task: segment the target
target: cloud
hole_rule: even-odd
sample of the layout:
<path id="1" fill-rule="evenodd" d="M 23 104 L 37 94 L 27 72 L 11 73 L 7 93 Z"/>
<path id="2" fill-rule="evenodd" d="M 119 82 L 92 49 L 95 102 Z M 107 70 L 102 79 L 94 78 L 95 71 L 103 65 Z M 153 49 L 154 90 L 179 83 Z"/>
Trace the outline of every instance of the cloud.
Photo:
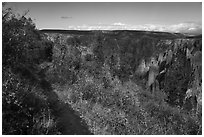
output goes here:
<path id="1" fill-rule="evenodd" d="M 62 16 L 59 18 L 64 19 L 71 19 L 73 17 L 66 16 Z"/>
<path id="2" fill-rule="evenodd" d="M 196 30 L 196 28 L 190 28 L 187 30 L 191 31 Z"/>
<path id="3" fill-rule="evenodd" d="M 186 23 L 182 23 L 174 25 L 172 25 L 167 28 L 170 28 L 166 30 L 170 32 L 187 33 L 200 33 L 201 35 L 202 31 L 202 25 L 199 23 L 188 22 Z"/>
<path id="4" fill-rule="evenodd" d="M 122 26 L 127 25 L 119 22 L 118 23 L 114 23 L 111 25 L 118 26 Z"/>

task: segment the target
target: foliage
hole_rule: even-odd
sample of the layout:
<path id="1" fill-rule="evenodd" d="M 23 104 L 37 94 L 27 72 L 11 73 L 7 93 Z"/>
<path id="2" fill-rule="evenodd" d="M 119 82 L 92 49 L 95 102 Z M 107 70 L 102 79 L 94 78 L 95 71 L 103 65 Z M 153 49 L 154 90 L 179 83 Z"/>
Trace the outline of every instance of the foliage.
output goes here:
<path id="1" fill-rule="evenodd" d="M 86 120 L 88 125 L 91 127 L 91 131 L 95 134 L 113 134 L 117 135 L 138 134 L 149 134 L 147 135 L 156 134 L 177 134 L 201 134 L 201 125 L 200 121 L 197 117 L 193 117 L 188 114 L 180 108 L 171 107 L 165 102 L 166 98 L 165 93 L 158 92 L 157 94 L 153 95 L 148 92 L 141 89 L 130 81 L 122 85 L 119 80 L 114 80 L 113 84 L 109 83 L 111 85 L 107 88 L 104 87 L 100 80 L 95 79 L 93 78 L 87 77 L 83 80 L 73 86 L 66 86 L 60 90 L 58 89 L 57 93 L 63 101 L 72 104 L 75 110 L 79 111 L 84 119 Z"/>
<path id="2" fill-rule="evenodd" d="M 54 54 L 55 60 L 61 59 L 63 66 L 57 67 L 56 71 L 61 69 L 65 71 L 61 73 L 57 72 L 55 76 L 62 76 L 64 83 L 59 85 L 60 81 L 55 79 L 57 81 L 53 83 L 55 86 L 56 92 L 62 101 L 70 104 L 75 110 L 79 112 L 81 116 L 87 123 L 93 134 L 116 134 L 120 135 L 133 134 L 166 134 L 170 135 L 175 134 L 201 134 L 202 123 L 200 115 L 201 111 L 198 115 L 191 111 L 190 113 L 183 108 L 183 100 L 185 97 L 185 92 L 189 84 L 193 81 L 192 69 L 190 63 L 185 56 L 185 52 L 182 48 L 182 46 L 178 48 L 173 58 L 172 64 L 167 71 L 164 89 L 155 91 L 157 93 L 152 94 L 144 88 L 143 82 L 138 79 L 135 81 L 129 79 L 130 72 L 135 70 L 142 59 L 148 60 L 149 57 L 158 55 L 159 53 L 167 50 L 178 44 L 177 41 L 165 40 L 161 41 L 147 37 L 141 37 L 136 40 L 130 37 L 125 37 L 117 38 L 107 35 L 106 35 L 99 31 L 90 36 L 70 36 L 67 34 L 60 35 L 62 43 L 56 44 L 55 47 L 61 47 L 62 45 L 66 45 L 66 53 L 63 59 L 59 49 L 58 56 Z M 75 60 L 76 57 L 79 65 L 78 69 L 72 69 L 72 73 L 76 76 L 74 82 L 72 77 L 66 77 L 67 69 L 72 67 L 76 68 L 77 65 L 72 65 Z M 91 49 L 91 54 L 85 54 L 82 49 Z M 50 80 L 53 80 L 52 76 L 54 71 L 50 68 L 49 72 Z M 67 61 L 66 58 L 71 58 L 71 62 Z M 71 52 L 74 48 L 77 52 Z M 71 43 L 67 43 L 67 41 L 72 41 Z M 73 59 L 72 55 L 76 55 Z M 140 87 L 138 83 L 142 83 Z"/>
<path id="3" fill-rule="evenodd" d="M 36 29 L 34 24 L 31 19 L 20 15 L 16 16 L 12 11 L 12 9 L 5 7 L 5 3 L 3 3 L 2 24 L 2 90 L 2 133 L 5 134 L 60 134 L 56 126 L 56 117 L 52 114 L 47 100 L 47 96 L 44 94 L 44 90 L 39 86 L 39 79 L 44 76 L 39 76 L 38 72 L 42 72 L 38 65 L 45 61 L 49 61 L 52 60 L 52 42 L 46 40 L 44 36 Z"/>
<path id="4" fill-rule="evenodd" d="M 19 76 L 11 72 L 10 68 L 9 70 L 3 70 L 2 92 L 2 116 L 3 128 L 2 130 L 3 134 L 50 134 L 57 133 L 57 130 L 54 116 L 51 113 L 47 103 L 47 98 L 43 93 L 42 89 L 36 85 L 34 85 L 30 83 L 25 79 L 20 78 Z"/>
<path id="5" fill-rule="evenodd" d="M 10 66 L 16 66 L 20 64 L 41 63 L 42 61 L 47 60 L 51 60 L 52 52 L 52 43 L 45 40 L 43 38 L 40 33 L 35 27 L 34 23 L 32 22 L 31 18 L 27 18 L 23 16 L 18 18 L 9 10 L 7 11 L 5 10 L 7 17 L 3 16 L 2 19 L 2 51 L 3 55 L 2 60 L 3 65 L 5 66 L 9 65 Z"/>
<path id="6" fill-rule="evenodd" d="M 190 66 L 190 62 L 186 59 L 185 52 L 181 49 L 179 49 L 176 54 L 173 62 L 166 75 L 165 85 L 164 89 L 165 91 L 168 95 L 168 102 L 172 105 L 178 106 L 182 106 L 183 104 L 183 99 L 185 98 L 185 94 L 187 90 L 188 86 L 193 78 L 191 74 L 192 74 L 192 67 Z"/>

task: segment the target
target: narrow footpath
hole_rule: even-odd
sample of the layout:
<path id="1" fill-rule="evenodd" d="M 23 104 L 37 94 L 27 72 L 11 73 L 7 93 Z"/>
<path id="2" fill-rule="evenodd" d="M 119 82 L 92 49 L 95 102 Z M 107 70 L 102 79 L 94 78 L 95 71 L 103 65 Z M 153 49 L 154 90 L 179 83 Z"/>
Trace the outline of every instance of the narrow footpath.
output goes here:
<path id="1" fill-rule="evenodd" d="M 54 92 L 53 91 L 51 84 L 47 81 L 43 79 L 40 81 L 40 85 L 44 91 L 44 94 L 48 97 L 48 101 L 50 109 L 51 109 L 53 114 L 57 119 L 57 126 L 60 132 L 64 135 L 90 135 L 92 134 L 89 130 L 87 125 L 86 124 L 83 119 L 81 119 L 77 113 L 71 108 L 69 104 L 63 103 L 65 102 L 60 101 L 56 93 Z"/>

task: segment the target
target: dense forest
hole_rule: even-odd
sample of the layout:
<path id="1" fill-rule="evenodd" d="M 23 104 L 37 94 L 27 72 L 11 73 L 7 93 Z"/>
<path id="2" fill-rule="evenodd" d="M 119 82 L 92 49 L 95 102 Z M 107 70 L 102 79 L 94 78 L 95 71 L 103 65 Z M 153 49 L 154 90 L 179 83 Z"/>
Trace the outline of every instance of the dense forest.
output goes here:
<path id="1" fill-rule="evenodd" d="M 89 134 L 100 135 L 191 135 L 202 135 L 202 35 L 196 36 L 187 36 L 176 33 L 120 30 L 121 31 L 105 31 L 101 30 L 91 31 L 40 30 L 37 30 L 32 20 L 24 15 L 15 15 L 10 8 L 5 8 L 3 3 L 2 20 L 2 134 L 18 134 L 31 135 L 38 134 L 49 135 L 78 134 L 85 135 Z M 157 63 L 157 71 L 152 70 L 152 62 Z"/>

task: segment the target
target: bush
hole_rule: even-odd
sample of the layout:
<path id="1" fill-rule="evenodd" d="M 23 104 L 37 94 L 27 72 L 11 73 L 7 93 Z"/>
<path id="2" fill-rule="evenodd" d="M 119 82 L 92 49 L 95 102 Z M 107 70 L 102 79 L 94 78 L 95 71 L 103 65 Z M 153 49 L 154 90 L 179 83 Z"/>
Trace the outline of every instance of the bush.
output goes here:
<path id="1" fill-rule="evenodd" d="M 56 134 L 57 130 L 54 116 L 52 115 L 47 103 L 47 98 L 43 93 L 42 89 L 37 86 L 37 85 L 29 83 L 26 79 L 22 79 L 17 75 L 13 73 L 12 73 L 10 69 L 6 70 L 3 70 L 2 85 L 2 120 L 3 124 L 2 125 L 3 129 L 2 130 L 3 134 Z"/>
<path id="2" fill-rule="evenodd" d="M 31 18 L 27 18 L 23 16 L 16 17 L 12 12 L 12 10 L 8 10 L 4 9 L 3 11 L 5 15 L 8 15 L 2 17 L 2 54 L 3 52 L 2 61 L 2 65 L 5 66 L 10 66 L 15 67 L 20 64 L 37 64 L 41 63 L 46 60 L 49 61 L 52 59 L 52 43 L 47 40 L 45 40 L 43 35 L 35 28 L 35 24 L 32 22 Z"/>
<path id="3" fill-rule="evenodd" d="M 48 105 L 47 96 L 43 93 L 43 89 L 39 85 L 39 80 L 44 76 L 37 73 L 43 71 L 37 66 L 45 61 L 52 61 L 52 49 L 53 43 L 47 40 L 35 27 L 35 25 L 30 18 L 26 18 L 25 16 L 15 16 L 11 9 L 5 8 L 5 3 L 3 3 L 2 28 L 2 83 L 2 133 L 5 134 L 59 134 L 58 130 L 56 127 L 56 119 L 52 114 L 50 109 Z"/>
<path id="4" fill-rule="evenodd" d="M 200 126 L 201 128 L 201 123 L 197 122 L 199 121 L 197 116 L 195 117 L 193 117 L 187 113 L 181 108 L 183 107 L 173 107 L 169 105 L 169 104 L 165 102 L 166 98 L 165 95 L 163 99 L 161 95 L 160 95 L 156 97 L 151 97 L 153 96 L 149 95 L 144 96 L 144 94 L 149 94 L 147 93 L 140 93 L 140 98 L 142 102 L 142 106 L 147 114 L 147 117 L 151 118 L 150 120 L 152 124 L 151 125 L 157 126 L 160 127 L 160 132 L 156 132 L 156 134 L 177 134 L 175 135 L 182 134 L 195 134 L 193 135 L 201 134 L 201 131 Z M 151 132 L 148 134 L 155 134 L 155 132 L 153 128 L 152 130 L 148 131 Z M 154 122 L 156 125 L 153 124 Z"/>

